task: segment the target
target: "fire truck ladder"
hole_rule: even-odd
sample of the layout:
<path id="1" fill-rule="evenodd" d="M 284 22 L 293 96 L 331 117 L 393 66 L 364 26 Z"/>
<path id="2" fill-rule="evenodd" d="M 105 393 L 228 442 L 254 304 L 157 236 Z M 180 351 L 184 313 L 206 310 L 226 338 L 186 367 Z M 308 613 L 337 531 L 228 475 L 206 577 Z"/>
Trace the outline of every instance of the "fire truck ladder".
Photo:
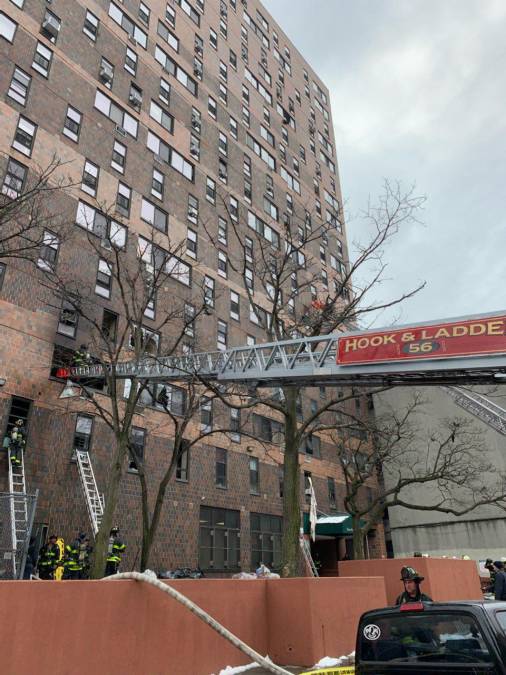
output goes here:
<path id="1" fill-rule="evenodd" d="M 11 521 L 11 533 L 13 557 L 12 559 L 13 567 L 13 578 L 16 579 L 21 565 L 21 561 L 17 562 L 18 555 L 24 548 L 28 530 L 28 517 L 27 500 L 24 465 L 24 455 L 23 450 L 20 450 L 21 464 L 16 464 L 11 461 L 11 450 L 9 450 L 8 463 L 9 461 L 9 485 L 10 499 Z"/>
<path id="2" fill-rule="evenodd" d="M 103 497 L 99 494 L 95 477 L 89 455 L 88 451 L 76 450 L 76 454 L 78 463 L 79 472 L 84 493 L 89 517 L 94 537 L 97 534 L 103 514 L 104 503 L 103 502 Z"/>
<path id="3" fill-rule="evenodd" d="M 456 404 L 476 417 L 501 434 L 506 436 L 506 410 L 486 397 L 476 392 L 465 391 L 457 387 L 443 387 L 444 391 L 453 399 Z"/>
<path id="4" fill-rule="evenodd" d="M 338 335 L 317 336 L 229 349 L 225 351 L 196 353 L 182 356 L 151 357 L 139 362 L 125 362 L 114 365 L 115 378 L 136 378 L 141 380 L 169 382 L 184 381 L 197 376 L 203 379 L 233 382 L 262 387 L 297 386 L 373 386 L 416 385 L 499 384 L 497 376 L 506 377 L 506 353 L 473 356 L 373 363 L 353 365 L 339 365 L 336 361 L 338 341 L 348 334 L 342 333 Z M 72 380 L 83 378 L 104 378 L 104 368 L 111 372 L 111 366 L 100 364 L 69 368 L 69 375 Z"/>
<path id="5" fill-rule="evenodd" d="M 311 554 L 311 551 L 309 542 L 302 534 L 300 537 L 300 545 L 302 552 L 304 560 L 309 570 L 312 577 L 319 577 L 319 574 Z"/>

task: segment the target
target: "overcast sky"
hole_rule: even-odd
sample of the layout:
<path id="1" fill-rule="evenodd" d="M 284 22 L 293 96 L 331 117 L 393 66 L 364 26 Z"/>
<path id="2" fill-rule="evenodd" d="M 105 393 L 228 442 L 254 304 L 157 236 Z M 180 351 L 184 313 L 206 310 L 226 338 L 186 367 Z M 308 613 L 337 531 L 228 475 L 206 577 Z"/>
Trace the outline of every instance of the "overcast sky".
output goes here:
<path id="1" fill-rule="evenodd" d="M 410 289 L 425 279 L 428 286 L 400 309 L 387 311 L 377 318 L 375 326 L 386 325 L 395 320 L 402 323 L 506 309 L 504 293 L 506 264 L 506 0 L 263 0 L 268 9 L 329 88 L 331 100 L 341 184 L 348 210 L 355 213 L 380 192 L 383 178 L 400 179 L 407 186 L 416 182 L 418 192 L 428 197 L 422 217 L 425 225 L 411 227 L 401 232 L 387 253 L 389 281 L 377 291 L 380 300 Z M 350 220 L 348 227 L 349 242 L 359 231 L 359 225 Z"/>

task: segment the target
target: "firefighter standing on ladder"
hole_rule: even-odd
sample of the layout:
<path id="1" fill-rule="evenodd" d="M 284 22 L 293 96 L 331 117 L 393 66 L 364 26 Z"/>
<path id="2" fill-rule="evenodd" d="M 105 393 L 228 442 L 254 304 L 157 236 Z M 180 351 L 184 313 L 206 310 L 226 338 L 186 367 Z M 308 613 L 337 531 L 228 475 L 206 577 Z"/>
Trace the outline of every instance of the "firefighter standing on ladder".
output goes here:
<path id="1" fill-rule="evenodd" d="M 117 573 L 121 562 L 121 558 L 126 548 L 126 546 L 120 538 L 119 535 L 119 527 L 113 527 L 110 532 L 109 544 L 105 574 L 105 576 L 110 576 Z"/>
<path id="2" fill-rule="evenodd" d="M 22 461 L 22 454 L 25 445 L 26 429 L 22 419 L 17 419 L 10 435 L 10 441 L 9 446 L 11 463 L 14 465 L 21 465 Z"/>

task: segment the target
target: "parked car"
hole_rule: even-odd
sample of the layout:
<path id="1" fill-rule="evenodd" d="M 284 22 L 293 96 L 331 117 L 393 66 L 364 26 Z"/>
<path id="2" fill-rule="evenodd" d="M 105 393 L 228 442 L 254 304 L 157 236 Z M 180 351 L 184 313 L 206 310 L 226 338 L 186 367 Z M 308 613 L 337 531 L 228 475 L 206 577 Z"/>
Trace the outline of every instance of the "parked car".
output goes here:
<path id="1" fill-rule="evenodd" d="M 420 602 L 370 611 L 363 614 L 360 620 L 357 634 L 355 667 L 357 675 L 418 675 L 470 673 L 474 675 L 506 675 L 506 602 L 452 602 L 444 603 Z"/>

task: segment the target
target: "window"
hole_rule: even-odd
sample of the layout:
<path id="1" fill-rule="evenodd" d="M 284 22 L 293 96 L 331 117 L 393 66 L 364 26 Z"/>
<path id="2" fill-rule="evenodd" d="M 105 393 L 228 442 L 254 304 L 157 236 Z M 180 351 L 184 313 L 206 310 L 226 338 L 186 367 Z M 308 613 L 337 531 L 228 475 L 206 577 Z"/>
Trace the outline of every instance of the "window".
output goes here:
<path id="1" fill-rule="evenodd" d="M 91 445 L 91 440 L 93 421 L 92 417 L 84 415 L 77 415 L 73 443 L 73 450 L 78 450 L 86 452 L 89 452 Z"/>
<path id="2" fill-rule="evenodd" d="M 112 272 L 110 264 L 105 259 L 99 259 L 95 289 L 95 293 L 100 296 L 109 299 L 111 295 L 112 279 Z"/>
<path id="3" fill-rule="evenodd" d="M 227 235 L 228 228 L 227 223 L 222 217 L 218 217 L 218 242 L 226 246 L 228 242 Z"/>
<path id="4" fill-rule="evenodd" d="M 217 325 L 217 348 L 221 351 L 225 351 L 227 348 L 228 332 L 228 328 L 227 323 L 221 320 L 218 320 Z"/>
<path id="5" fill-rule="evenodd" d="M 217 203 L 216 202 L 216 185 L 215 181 L 208 176 L 206 180 L 206 199 L 213 204 Z"/>
<path id="6" fill-rule="evenodd" d="M 132 426 L 131 428 L 129 448 L 131 453 L 129 463 L 129 471 L 138 471 L 137 462 L 142 462 L 144 458 L 144 453 L 146 430 L 141 428 Z"/>
<path id="7" fill-rule="evenodd" d="M 228 99 L 228 91 L 227 87 L 223 84 L 219 82 L 219 97 L 221 101 L 222 102 L 226 105 L 227 105 Z"/>
<path id="8" fill-rule="evenodd" d="M 169 74 L 173 75 L 192 95 L 197 96 L 198 92 L 197 82 L 166 53 L 156 44 L 155 51 L 155 58 Z"/>
<path id="9" fill-rule="evenodd" d="M 238 126 L 237 122 L 234 118 L 230 117 L 229 122 L 230 133 L 235 140 L 238 140 Z"/>
<path id="10" fill-rule="evenodd" d="M 201 400 L 200 407 L 201 427 L 201 431 L 208 432 L 212 430 L 213 420 L 212 399 L 204 396 Z"/>
<path id="11" fill-rule="evenodd" d="M 156 403 L 158 406 L 168 410 L 176 415 L 183 415 L 186 409 L 186 391 L 173 385 L 161 385 L 157 390 Z"/>
<path id="12" fill-rule="evenodd" d="M 92 196 L 96 198 L 98 183 L 99 171 L 99 167 L 90 161 L 89 160 L 85 160 L 83 171 L 81 187 L 82 190 Z"/>
<path id="13" fill-rule="evenodd" d="M 126 185 L 120 182 L 118 184 L 118 188 L 116 202 L 116 210 L 122 215 L 128 218 L 130 213 L 131 195 L 131 189 Z"/>
<path id="14" fill-rule="evenodd" d="M 136 75 L 137 67 L 137 54 L 131 48 L 127 46 L 126 51 L 124 67 L 128 72 L 134 76 Z"/>
<path id="15" fill-rule="evenodd" d="M 245 68 L 245 77 L 261 95 L 271 106 L 272 104 L 272 96 L 262 83 L 258 80 L 248 68 Z"/>
<path id="16" fill-rule="evenodd" d="M 127 148 L 126 146 L 117 141 L 114 141 L 113 148 L 111 163 L 111 167 L 123 175 L 124 171 L 126 162 Z"/>
<path id="17" fill-rule="evenodd" d="M 204 570 L 228 570 L 240 568 L 240 512 L 226 509 L 206 507 L 200 507 L 199 555 L 199 566 Z"/>
<path id="18" fill-rule="evenodd" d="M 190 193 L 188 196 L 188 202 L 187 217 L 189 221 L 196 225 L 198 224 L 199 210 L 199 202 L 197 198 Z"/>
<path id="19" fill-rule="evenodd" d="M 269 167 L 271 169 L 275 171 L 276 169 L 276 162 L 273 156 L 267 151 L 248 133 L 246 136 L 246 143 Z"/>
<path id="20" fill-rule="evenodd" d="M 181 445 L 177 459 L 176 468 L 176 480 L 180 481 L 187 482 L 189 478 L 190 447 L 189 443 L 186 439 L 182 439 Z"/>
<path id="21" fill-rule="evenodd" d="M 166 105 L 170 105 L 170 92 L 171 88 L 169 83 L 163 78 L 160 79 L 159 97 Z"/>
<path id="22" fill-rule="evenodd" d="M 281 564 L 282 517 L 265 514 L 250 513 L 250 520 L 251 552 L 251 565 L 252 569 L 258 568 L 263 562 L 270 570 L 279 569 Z M 280 483 L 283 477 L 281 471 L 280 476 Z M 282 496 L 281 483 L 280 490 Z"/>
<path id="23" fill-rule="evenodd" d="M 244 197 L 247 202 L 251 205 L 252 201 L 252 184 L 249 180 L 245 179 L 244 182 Z"/>
<path id="24" fill-rule="evenodd" d="M 193 182 L 194 176 L 194 165 L 189 162 L 178 152 L 150 131 L 148 131 L 147 146 L 158 158 L 162 162 L 166 163 L 179 173 L 189 180 Z"/>
<path id="25" fill-rule="evenodd" d="M 196 54 L 202 57 L 203 57 L 204 51 L 204 43 L 202 37 L 197 34 L 195 34 L 194 43 L 194 50 Z"/>
<path id="26" fill-rule="evenodd" d="M 175 256 L 170 256 L 166 264 L 166 271 L 171 277 L 173 279 L 186 286 L 191 286 L 191 274 L 192 270 L 191 266 Z"/>
<path id="27" fill-rule="evenodd" d="M 210 45 L 213 49 L 217 50 L 218 46 L 218 36 L 216 32 L 212 29 L 210 29 L 209 40 Z"/>
<path id="28" fill-rule="evenodd" d="M 125 132 L 137 139 L 138 124 L 137 120 L 132 116 L 126 112 L 99 90 L 97 88 L 94 107 L 118 125 Z"/>
<path id="29" fill-rule="evenodd" d="M 298 180 L 289 174 L 282 165 L 280 168 L 280 174 L 283 179 L 291 189 L 300 194 L 300 184 Z"/>
<path id="30" fill-rule="evenodd" d="M 59 238 L 53 233 L 49 231 L 44 231 L 42 243 L 37 264 L 39 268 L 49 271 L 54 271 L 56 264 L 59 246 Z"/>
<path id="31" fill-rule="evenodd" d="M 151 194 L 159 200 L 163 200 L 164 184 L 164 174 L 159 171 L 155 168 L 153 168 L 152 180 L 151 187 Z"/>
<path id="32" fill-rule="evenodd" d="M 251 160 L 247 155 L 244 155 L 243 164 L 243 172 L 246 177 L 250 178 L 252 177 Z"/>
<path id="33" fill-rule="evenodd" d="M 26 73 L 18 67 L 15 66 L 8 92 L 7 91 L 8 96 L 21 105 L 25 106 L 28 95 L 31 82 L 31 76 Z"/>
<path id="34" fill-rule="evenodd" d="M 202 81 L 203 79 L 203 64 L 201 60 L 196 57 L 194 57 L 193 62 L 193 73 L 198 80 Z"/>
<path id="35" fill-rule="evenodd" d="M 102 245 L 108 248 L 112 245 L 118 248 L 124 248 L 126 244 L 126 239 L 127 231 L 125 227 L 84 202 L 79 201 L 76 216 L 76 224 L 87 230 L 92 232 L 102 239 Z"/>
<path id="36" fill-rule="evenodd" d="M 31 156 L 37 128 L 38 127 L 26 118 L 20 116 L 18 122 L 12 147 L 29 157 Z"/>
<path id="37" fill-rule="evenodd" d="M 240 432 L 241 428 L 240 413 L 240 409 L 234 408 L 230 408 L 230 424 L 231 432 L 230 437 L 233 442 L 239 443 L 241 440 L 241 436 Z"/>
<path id="38" fill-rule="evenodd" d="M 195 259 L 197 258 L 197 254 L 198 240 L 197 233 L 189 228 L 188 229 L 187 236 L 186 251 L 187 255 Z"/>
<path id="39" fill-rule="evenodd" d="M 35 52 L 33 61 L 32 66 L 35 70 L 47 78 L 48 76 L 52 61 L 53 52 L 42 43 L 38 42 Z M 0 15 L 0 21 L 1 19 L 1 13 Z"/>
<path id="40" fill-rule="evenodd" d="M 151 99 L 150 106 L 150 117 L 155 120 L 159 124 L 170 133 L 172 134 L 173 132 L 174 119 L 172 115 L 167 112 L 160 106 Z"/>
<path id="41" fill-rule="evenodd" d="M 248 210 L 248 226 L 255 231 L 276 248 L 279 249 L 280 245 L 280 237 L 278 233 L 252 212 Z"/>
<path id="42" fill-rule="evenodd" d="M 251 457 L 249 459 L 249 479 L 250 493 L 257 495 L 259 494 L 259 459 Z"/>
<path id="43" fill-rule="evenodd" d="M 217 487 L 227 488 L 227 450 L 220 448 L 216 448 L 215 471 L 215 483 Z"/>
<path id="44" fill-rule="evenodd" d="M 190 303 L 185 303 L 184 308 L 184 333 L 192 338 L 195 337 L 195 314 L 196 310 L 194 305 Z"/>
<path id="45" fill-rule="evenodd" d="M 138 26 L 124 13 L 122 9 L 112 2 L 111 1 L 109 8 L 109 16 L 130 36 L 145 49 L 147 48 L 147 33 Z"/>
<path id="46" fill-rule="evenodd" d="M 168 217 L 165 212 L 144 198 L 142 198 L 141 207 L 141 218 L 146 222 L 147 222 L 158 230 L 165 233 L 167 232 Z"/>
<path id="47" fill-rule="evenodd" d="M 41 28 L 41 33 L 53 43 L 57 43 L 56 42 L 61 26 L 61 21 L 55 14 L 50 11 L 46 9 L 45 15 L 43 21 Z"/>
<path id="48" fill-rule="evenodd" d="M 96 41 L 98 35 L 99 19 L 87 9 L 86 13 L 83 28 L 83 32 L 94 41 Z"/>
<path id="49" fill-rule="evenodd" d="M 66 117 L 64 123 L 64 127 L 62 133 L 72 140 L 78 142 L 81 124 L 82 114 L 75 109 L 69 105 L 67 109 Z"/>
<path id="50" fill-rule="evenodd" d="M 71 338 L 75 338 L 76 336 L 78 321 L 78 314 L 72 303 L 66 300 L 63 300 L 62 307 L 57 328 L 57 332 Z"/>
<path id="51" fill-rule="evenodd" d="M 5 175 L 2 187 L 2 193 L 13 199 L 17 198 L 22 192 L 28 170 L 27 167 L 13 159 L 9 158 Z"/>
<path id="52" fill-rule="evenodd" d="M 265 140 L 273 147 L 275 147 L 275 140 L 274 136 L 267 128 L 262 125 L 260 125 L 260 133 L 262 137 Z"/>
<path id="53" fill-rule="evenodd" d="M 272 218 L 277 221 L 278 221 L 279 212 L 277 206 L 273 203 L 266 197 L 264 197 L 264 211 Z"/>
<path id="54" fill-rule="evenodd" d="M 113 88 L 112 87 L 114 76 L 114 66 L 106 59 L 102 56 L 101 60 L 99 72 L 99 77 L 103 84 L 109 89 Z"/>
<path id="55" fill-rule="evenodd" d="M 277 444 L 282 442 L 284 435 L 284 428 L 282 423 L 276 420 L 275 420 L 253 413 L 253 421 L 254 431 L 257 436 L 264 441 Z"/>
<path id="56" fill-rule="evenodd" d="M 200 161 L 200 138 L 197 136 L 191 133 L 190 138 L 190 153 L 195 160 Z"/>
<path id="57" fill-rule="evenodd" d="M 192 107 L 191 120 L 191 126 L 195 133 L 200 134 L 201 132 L 201 114 L 197 109 L 193 108 Z"/>
<path id="58" fill-rule="evenodd" d="M 12 43 L 14 41 L 14 37 L 17 27 L 17 23 L 15 22 L 3 12 L 0 12 L 0 37 L 2 37 L 6 40 Z"/>
<path id="59" fill-rule="evenodd" d="M 175 28 L 176 22 L 176 14 L 174 10 L 168 3 L 166 6 L 166 13 L 165 18 L 166 20 L 172 28 Z"/>
<path id="60" fill-rule="evenodd" d="M 226 161 L 221 158 L 219 158 L 218 163 L 218 174 L 220 181 L 226 184 L 227 184 L 228 180 L 228 167 Z"/>
<path id="61" fill-rule="evenodd" d="M 101 330 L 105 338 L 112 343 L 116 341 L 118 321 L 118 316 L 114 313 L 108 310 L 104 309 L 103 314 Z"/>
<path id="62" fill-rule="evenodd" d="M 220 33 L 226 40 L 228 36 L 228 30 L 226 21 L 225 21 L 222 19 L 220 19 L 220 25 L 219 23 L 220 29 Z"/>
<path id="63" fill-rule="evenodd" d="M 139 18 L 147 25 L 149 25 L 150 13 L 150 8 L 141 1 L 140 3 L 139 10 Z"/>
<path id="64" fill-rule="evenodd" d="M 249 89 L 244 85 L 242 85 L 242 99 L 244 102 L 244 103 L 248 105 L 250 100 L 249 91 Z"/>
<path id="65" fill-rule="evenodd" d="M 244 271 L 244 281 L 247 288 L 252 291 L 254 290 L 254 285 L 253 270 L 247 267 L 246 267 Z"/>
<path id="66" fill-rule="evenodd" d="M 200 15 L 192 6 L 187 0 L 175 0 L 175 1 L 197 26 L 200 26 Z"/>
<path id="67" fill-rule="evenodd" d="M 218 275 L 222 276 L 223 278 L 227 278 L 228 272 L 228 262 L 226 254 L 221 251 L 218 251 Z"/>
<path id="68" fill-rule="evenodd" d="M 204 281 L 204 298 L 206 306 L 212 308 L 214 307 L 215 297 L 215 283 L 214 279 L 206 275 Z"/>
<path id="69" fill-rule="evenodd" d="M 232 50 L 230 48 L 229 53 L 229 62 L 232 68 L 237 71 L 237 57 L 236 53 Z"/>
<path id="70" fill-rule="evenodd" d="M 217 103 L 215 99 L 209 95 L 208 100 L 208 112 L 211 117 L 216 120 L 217 118 Z"/>
<path id="71" fill-rule="evenodd" d="M 317 457 L 321 456 L 320 455 L 320 449 L 321 445 L 319 437 L 311 434 L 304 439 L 303 445 L 301 449 L 305 454 Z"/>
<path id="72" fill-rule="evenodd" d="M 242 107 L 242 120 L 244 124 L 248 127 L 250 126 L 250 113 L 248 108 L 244 105 Z"/>
<path id="73" fill-rule="evenodd" d="M 142 104 L 142 89 L 141 89 L 133 83 L 131 83 L 129 93 L 129 104 L 133 107 L 139 112 L 141 108 Z"/>

